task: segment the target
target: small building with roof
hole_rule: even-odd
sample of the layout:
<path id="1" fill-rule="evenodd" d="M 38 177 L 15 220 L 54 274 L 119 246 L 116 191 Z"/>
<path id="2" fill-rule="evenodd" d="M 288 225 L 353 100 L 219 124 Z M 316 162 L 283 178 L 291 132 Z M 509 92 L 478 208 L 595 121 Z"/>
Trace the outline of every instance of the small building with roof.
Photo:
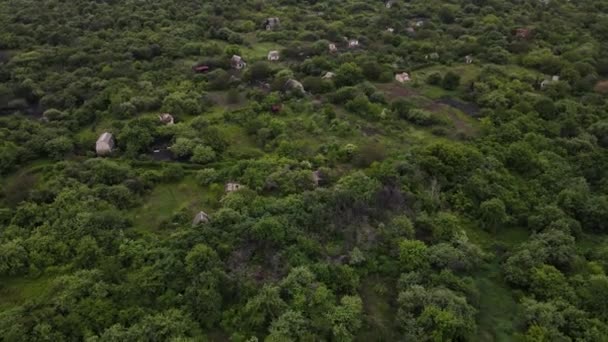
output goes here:
<path id="1" fill-rule="evenodd" d="M 172 115 L 168 113 L 163 113 L 159 115 L 158 114 L 159 120 L 162 124 L 169 125 L 173 125 L 174 123 L 174 119 Z"/>
<path id="2" fill-rule="evenodd" d="M 115 143 L 114 144 L 114 139 L 112 134 L 108 132 L 104 132 L 104 133 L 100 135 L 96 142 L 96 151 L 97 155 L 101 156 L 108 155 L 113 151 Z"/>
<path id="3" fill-rule="evenodd" d="M 326 72 L 322 77 L 322 79 L 331 79 L 336 76 L 336 74 L 330 71 Z"/>
<path id="4" fill-rule="evenodd" d="M 232 68 L 237 69 L 235 70 L 240 70 L 246 67 L 247 64 L 245 62 L 242 58 L 242 57 L 237 55 L 233 55 L 231 59 L 231 64 Z"/>
<path id="5" fill-rule="evenodd" d="M 280 57 L 279 51 L 273 50 L 268 53 L 267 59 L 270 61 L 277 61 L 281 58 Z"/>
<path id="6" fill-rule="evenodd" d="M 244 187 L 240 184 L 235 182 L 227 182 L 225 186 L 225 192 L 228 193 L 234 192 L 242 189 Z"/>
<path id="7" fill-rule="evenodd" d="M 284 87 L 285 89 L 285 91 L 297 91 L 303 93 L 305 92 L 305 90 L 301 82 L 298 81 L 294 79 L 291 79 L 287 80 Z"/>
<path id="8" fill-rule="evenodd" d="M 411 79 L 410 80 L 410 76 L 407 72 L 403 72 L 395 75 L 395 80 L 401 83 L 409 82 Z"/>
<path id="9" fill-rule="evenodd" d="M 267 31 L 268 30 L 272 30 L 278 28 L 279 24 L 280 26 L 280 22 L 279 18 L 275 17 L 270 17 L 265 20 L 264 25 Z"/>
<path id="10" fill-rule="evenodd" d="M 200 212 L 196 214 L 192 222 L 192 226 L 194 227 L 199 225 L 202 224 L 209 223 L 210 221 L 208 214 L 203 211 L 200 211 Z"/>

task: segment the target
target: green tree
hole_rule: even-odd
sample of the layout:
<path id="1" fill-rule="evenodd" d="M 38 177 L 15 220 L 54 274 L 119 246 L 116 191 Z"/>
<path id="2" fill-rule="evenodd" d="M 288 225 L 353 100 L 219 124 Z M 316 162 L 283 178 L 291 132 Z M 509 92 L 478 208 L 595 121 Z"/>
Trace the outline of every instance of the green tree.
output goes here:
<path id="1" fill-rule="evenodd" d="M 399 244 L 399 255 L 398 257 L 400 266 L 403 271 L 411 271 L 415 270 L 424 269 L 428 264 L 427 251 L 427 247 L 423 242 L 415 240 L 407 240 L 403 239 Z"/>
<path id="2" fill-rule="evenodd" d="M 98 245 L 96 240 L 90 236 L 86 236 L 80 240 L 76 248 L 76 259 L 74 260 L 76 265 L 82 268 L 93 268 L 97 263 L 102 254 L 102 252 Z"/>
<path id="3" fill-rule="evenodd" d="M 485 201 L 480 204 L 480 217 L 486 229 L 494 230 L 498 228 L 508 221 L 508 216 L 506 210 L 505 205 L 500 199 L 496 198 L 492 198 L 492 199 Z"/>
<path id="4" fill-rule="evenodd" d="M 219 258 L 217 254 L 214 249 L 204 244 L 197 244 L 190 250 L 186 256 L 185 260 L 186 270 L 190 273 L 194 275 L 198 274 L 202 272 L 209 271 L 218 266 Z"/>
<path id="5" fill-rule="evenodd" d="M 361 328 L 361 318 L 363 307 L 361 299 L 357 296 L 343 296 L 340 301 L 340 305 L 337 306 L 326 316 L 331 325 L 333 336 L 336 341 L 353 341 L 356 333 Z"/>
<path id="6" fill-rule="evenodd" d="M 350 86 L 355 85 L 362 81 L 364 79 L 363 70 L 358 66 L 354 63 L 343 63 L 338 69 L 334 78 L 334 81 L 338 87 Z"/>
<path id="7" fill-rule="evenodd" d="M 192 154 L 191 161 L 195 163 L 204 164 L 206 164 L 215 161 L 216 157 L 217 157 L 215 152 L 211 147 L 199 145 L 193 149 Z"/>
<path id="8" fill-rule="evenodd" d="M 0 274 L 5 275 L 15 275 L 24 273 L 28 267 L 28 255 L 20 240 L 12 240 L 0 245 Z"/>

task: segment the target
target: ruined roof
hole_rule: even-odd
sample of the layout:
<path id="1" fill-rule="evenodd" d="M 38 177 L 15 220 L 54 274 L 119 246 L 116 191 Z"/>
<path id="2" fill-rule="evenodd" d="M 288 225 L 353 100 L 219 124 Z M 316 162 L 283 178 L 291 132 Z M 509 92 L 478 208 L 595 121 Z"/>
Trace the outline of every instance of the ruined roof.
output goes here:
<path id="1" fill-rule="evenodd" d="M 97 140 L 97 143 L 108 143 L 108 144 L 112 142 L 113 136 L 112 134 L 108 132 L 103 132 Z"/>
<path id="2" fill-rule="evenodd" d="M 192 225 L 192 226 L 196 226 L 202 223 L 208 223 L 210 220 L 208 214 L 207 214 L 203 211 L 199 211 L 201 212 L 197 213 L 193 220 Z"/>
<path id="3" fill-rule="evenodd" d="M 395 80 L 402 83 L 408 81 L 410 81 L 410 76 L 407 72 L 403 72 L 395 75 Z"/>
<path id="4" fill-rule="evenodd" d="M 232 182 L 228 182 L 225 186 L 225 191 L 228 192 L 232 192 L 240 190 L 242 187 L 243 186 L 238 183 Z"/>
<path id="5" fill-rule="evenodd" d="M 324 79 L 330 79 L 334 77 L 335 77 L 336 74 L 332 72 L 327 72 L 321 77 Z"/>
<path id="6" fill-rule="evenodd" d="M 305 91 L 303 85 L 298 81 L 294 79 L 289 79 L 285 84 L 285 89 L 288 90 L 298 90 L 302 92 L 304 92 Z"/>
<path id="7" fill-rule="evenodd" d="M 317 170 L 312 172 L 312 179 L 315 186 L 318 186 L 321 181 L 322 181 L 323 177 L 320 170 Z"/>
<path id="8" fill-rule="evenodd" d="M 174 124 L 174 119 L 172 115 L 168 113 L 163 113 L 158 116 L 161 123 L 170 125 Z"/>

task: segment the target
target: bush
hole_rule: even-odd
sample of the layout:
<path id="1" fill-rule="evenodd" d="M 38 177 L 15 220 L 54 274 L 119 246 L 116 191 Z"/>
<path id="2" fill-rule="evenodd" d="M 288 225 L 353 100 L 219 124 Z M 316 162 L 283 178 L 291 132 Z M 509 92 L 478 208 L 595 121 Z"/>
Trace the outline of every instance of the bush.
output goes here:
<path id="1" fill-rule="evenodd" d="M 359 149 L 359 153 L 355 156 L 353 161 L 356 166 L 361 167 L 368 167 L 374 162 L 378 162 L 384 160 L 386 157 L 386 150 L 384 145 L 380 143 L 370 143 L 364 145 Z"/>
<path id="2" fill-rule="evenodd" d="M 325 80 L 319 77 L 309 76 L 302 80 L 302 83 L 305 89 L 309 91 L 314 94 L 321 94 L 329 92 L 333 90 L 334 88 L 333 82 L 330 80 Z"/>
<path id="3" fill-rule="evenodd" d="M 405 119 L 415 124 L 423 126 L 429 126 L 435 124 L 441 123 L 442 122 L 437 116 L 432 113 L 425 110 L 419 109 L 411 109 L 408 113 Z"/>
<path id="4" fill-rule="evenodd" d="M 331 97 L 332 102 L 338 104 L 343 104 L 351 100 L 355 99 L 355 98 L 359 93 L 358 89 L 357 89 L 353 87 L 345 87 L 337 90 Z"/>
<path id="5" fill-rule="evenodd" d="M 200 146 L 195 147 L 193 151 L 193 154 L 190 160 L 195 163 L 204 164 L 212 162 L 216 159 L 216 154 L 214 150 L 210 147 L 202 145 L 198 145 Z"/>
<path id="6" fill-rule="evenodd" d="M 408 101 L 404 99 L 398 99 L 391 104 L 391 110 L 395 113 L 396 113 L 399 118 L 403 119 L 407 119 L 409 118 L 410 112 L 413 107 L 413 105 Z"/>
<path id="7" fill-rule="evenodd" d="M 348 110 L 370 120 L 377 120 L 380 116 L 382 109 L 377 105 L 370 102 L 367 97 L 363 95 L 359 95 L 354 99 L 348 102 L 345 107 Z"/>
<path id="8" fill-rule="evenodd" d="M 231 104 L 235 104 L 239 103 L 240 99 L 240 94 L 238 90 L 234 88 L 233 88 L 229 90 L 226 95 L 226 99 L 227 103 Z"/>
<path id="9" fill-rule="evenodd" d="M 460 84 L 460 76 L 451 71 L 450 72 L 449 70 L 443 78 L 443 79 L 441 83 L 442 87 L 447 90 L 453 90 L 457 88 Z"/>
<path id="10" fill-rule="evenodd" d="M 264 61 L 260 61 L 253 63 L 253 64 L 248 70 L 250 79 L 254 81 L 264 80 L 270 77 L 272 73 L 272 70 L 268 62 Z"/>
<path id="11" fill-rule="evenodd" d="M 207 168 L 201 170 L 196 173 L 196 179 L 198 183 L 204 186 L 208 185 L 217 181 L 218 179 L 218 173 L 215 169 L 211 168 Z"/>
<path id="12" fill-rule="evenodd" d="M 437 72 L 434 72 L 427 77 L 426 82 L 431 85 L 435 85 L 437 86 L 441 84 L 442 80 L 441 74 Z"/>

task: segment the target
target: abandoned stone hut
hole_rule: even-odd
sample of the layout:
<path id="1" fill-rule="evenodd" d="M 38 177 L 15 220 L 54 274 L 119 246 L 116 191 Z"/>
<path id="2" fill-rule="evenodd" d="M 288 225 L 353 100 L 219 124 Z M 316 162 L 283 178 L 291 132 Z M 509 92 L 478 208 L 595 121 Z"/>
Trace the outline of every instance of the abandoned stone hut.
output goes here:
<path id="1" fill-rule="evenodd" d="M 159 115 L 158 114 L 159 120 L 162 124 L 169 125 L 173 125 L 174 123 L 174 119 L 172 115 L 168 113 L 163 113 Z"/>
<path id="2" fill-rule="evenodd" d="M 407 72 L 403 72 L 395 75 L 395 80 L 399 82 L 400 83 L 404 83 L 410 81 L 410 77 L 408 73 Z"/>
<path id="3" fill-rule="evenodd" d="M 270 17 L 265 20 L 264 25 L 266 29 L 267 30 L 271 30 L 275 29 L 280 25 L 280 21 L 279 18 L 275 17 Z"/>
<path id="4" fill-rule="evenodd" d="M 114 146 L 114 139 L 112 134 L 108 132 L 104 132 L 104 133 L 100 135 L 96 142 L 96 151 L 97 155 L 102 156 L 110 154 L 113 150 Z"/>
<path id="5" fill-rule="evenodd" d="M 326 72 L 322 77 L 322 79 L 330 79 L 336 76 L 336 74 L 332 72 L 328 71 L 330 72 Z"/>
<path id="6" fill-rule="evenodd" d="M 225 192 L 228 193 L 237 191 L 243 188 L 243 187 L 241 184 L 233 182 L 227 182 L 225 186 Z"/>
<path id="7" fill-rule="evenodd" d="M 277 61 L 281 58 L 280 57 L 279 51 L 270 51 L 268 54 L 267 59 L 270 61 Z"/>
<path id="8" fill-rule="evenodd" d="M 242 57 L 237 55 L 233 55 L 231 59 L 231 64 L 232 68 L 239 70 L 240 70 L 246 67 L 247 64 L 245 62 L 242 58 Z"/>
<path id="9" fill-rule="evenodd" d="M 200 224 L 208 223 L 210 220 L 208 214 L 207 215 L 204 211 L 200 211 L 200 212 L 196 214 L 192 222 L 192 227 L 196 226 Z"/>
<path id="10" fill-rule="evenodd" d="M 305 92 L 305 90 L 301 82 L 298 81 L 293 79 L 288 79 L 290 80 L 287 80 L 284 87 L 285 89 L 285 91 L 297 91 L 303 93 Z"/>

